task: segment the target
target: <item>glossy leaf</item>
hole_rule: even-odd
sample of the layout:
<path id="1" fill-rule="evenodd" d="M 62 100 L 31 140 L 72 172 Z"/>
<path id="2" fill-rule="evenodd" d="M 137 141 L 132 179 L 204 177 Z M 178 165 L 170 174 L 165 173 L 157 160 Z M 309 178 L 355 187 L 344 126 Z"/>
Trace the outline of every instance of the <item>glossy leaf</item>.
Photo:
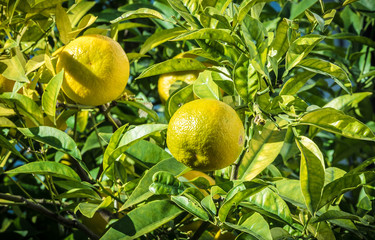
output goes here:
<path id="1" fill-rule="evenodd" d="M 112 225 L 110 229 L 102 236 L 101 240 L 116 240 L 120 239 L 124 240 L 129 239 L 134 239 L 139 237 L 157 228 L 170 221 L 176 217 L 183 212 L 180 208 L 168 200 L 156 200 L 136 208 L 128 213 L 122 218 Z"/>
<path id="2" fill-rule="evenodd" d="M 142 140 L 140 140 L 129 147 L 125 152 L 126 155 L 131 158 L 139 160 L 145 163 L 150 163 L 155 164 L 161 161 L 173 157 L 163 149 L 157 145 L 148 141 Z"/>
<path id="3" fill-rule="evenodd" d="M 81 181 L 80 178 L 74 170 L 67 166 L 63 164 L 54 162 L 31 162 L 11 170 L 4 172 L 7 174 L 19 174 L 23 173 L 30 174 L 36 174 L 49 175 L 53 176 L 70 180 L 79 181 Z"/>
<path id="4" fill-rule="evenodd" d="M 318 207 L 322 194 L 322 191 L 324 184 L 325 169 L 324 164 L 324 158 L 319 148 L 313 141 L 306 137 L 302 136 L 296 140 L 297 145 L 300 150 L 301 154 L 300 174 L 300 178 L 301 188 L 305 201 L 307 208 L 313 216 L 318 209 Z"/>
<path id="5" fill-rule="evenodd" d="M 304 59 L 298 63 L 298 66 L 310 71 L 328 76 L 334 79 L 337 84 L 350 94 L 351 94 L 352 90 L 351 89 L 351 83 L 348 77 L 348 76 L 344 70 L 338 66 L 330 62 L 320 59 Z"/>
<path id="6" fill-rule="evenodd" d="M 184 187 L 182 183 L 177 179 L 175 177 L 172 173 L 164 171 L 158 171 L 160 172 L 156 172 L 152 177 L 152 179 L 153 183 L 149 186 L 150 193 L 151 192 L 157 195 L 164 194 L 173 195 L 177 195 L 183 192 L 184 191 Z"/>
<path id="7" fill-rule="evenodd" d="M 117 18 L 111 21 L 112 24 L 122 21 L 139 18 L 154 18 L 162 20 L 164 20 L 164 18 L 161 13 L 153 9 L 143 8 L 139 8 L 139 9 L 132 11 L 128 11 Z"/>
<path id="8" fill-rule="evenodd" d="M 152 178 L 154 174 L 160 171 L 165 171 L 169 172 L 175 176 L 180 174 L 188 168 L 181 163 L 176 161 L 173 157 L 162 161 L 157 164 L 148 170 L 139 182 L 137 186 L 129 197 L 125 204 L 121 207 L 120 211 L 139 203 L 145 200 L 153 195 L 149 190 L 149 186 L 153 183 Z"/>
<path id="9" fill-rule="evenodd" d="M 280 95 L 278 96 L 277 96 L 273 99 L 269 109 L 267 111 L 273 114 L 287 113 L 289 115 L 293 116 L 297 116 L 301 113 L 306 111 L 308 105 L 306 102 L 299 98 L 295 96 L 289 95 Z"/>
<path id="10" fill-rule="evenodd" d="M 218 86 L 215 83 L 212 78 L 212 72 L 210 71 L 204 71 L 199 74 L 198 78 L 194 81 L 193 86 L 193 88 L 194 94 L 200 98 L 204 98 L 213 99 L 219 100 L 219 95 L 220 95 Z"/>
<path id="11" fill-rule="evenodd" d="M 2 59 L 0 63 L 0 74 L 9 79 L 22 83 L 28 83 L 30 82 L 26 75 L 25 76 L 25 71 L 23 66 L 20 60 L 17 55 L 16 55 L 9 59 Z"/>
<path id="12" fill-rule="evenodd" d="M 56 116 L 55 118 L 56 112 L 56 108 L 57 98 L 63 81 L 64 71 L 61 71 L 55 76 L 51 79 L 43 93 L 42 98 L 42 104 L 44 111 L 50 119 L 52 122 L 56 123 Z"/>
<path id="13" fill-rule="evenodd" d="M 229 191 L 225 200 L 225 201 L 219 210 L 219 214 L 218 214 L 220 221 L 224 222 L 226 219 L 232 208 L 237 206 L 244 200 L 248 198 L 252 195 L 257 193 L 267 186 L 262 183 L 254 182 L 244 182 L 239 184 L 233 188 Z"/>
<path id="14" fill-rule="evenodd" d="M 169 98 L 167 101 L 166 106 L 166 111 L 165 111 L 167 119 L 170 119 L 177 110 L 184 104 L 190 101 L 194 100 L 194 98 L 193 85 L 189 85 L 185 87 L 184 87 L 179 90 L 175 91 Z"/>
<path id="15" fill-rule="evenodd" d="M 283 19 L 279 24 L 276 31 L 276 36 L 273 41 L 270 47 L 270 51 L 278 62 L 287 51 L 290 45 L 288 37 L 289 26 L 286 19 Z"/>
<path id="16" fill-rule="evenodd" d="M 239 7 L 237 20 L 235 24 L 243 22 L 242 21 L 246 16 L 251 9 L 255 4 L 263 2 L 268 2 L 272 0 L 245 0 L 243 1 L 242 1 Z"/>
<path id="17" fill-rule="evenodd" d="M 126 131 L 128 126 L 129 125 L 125 125 L 117 129 L 113 134 L 103 155 L 103 168 L 105 172 L 109 166 L 110 165 L 108 161 L 110 156 L 115 149 L 117 148 L 121 138 Z"/>
<path id="18" fill-rule="evenodd" d="M 138 79 L 157 75 L 181 71 L 191 71 L 196 70 L 201 71 L 206 69 L 207 68 L 204 64 L 197 60 L 192 58 L 179 58 L 177 59 L 172 59 L 165 61 L 161 63 L 155 64 L 151 66 L 142 72 L 137 78 Z"/>
<path id="19" fill-rule="evenodd" d="M 360 177 L 359 179 L 359 174 L 347 174 L 342 177 L 335 180 L 329 183 L 325 186 L 324 187 L 320 204 L 319 203 L 319 208 L 322 207 L 333 200 L 338 197 L 342 194 L 348 191 L 356 188 L 360 186 L 361 182 Z"/>
<path id="20" fill-rule="evenodd" d="M 277 220 L 283 222 L 287 223 L 291 225 L 293 221 L 291 215 L 288 205 L 285 202 L 280 196 L 269 188 L 265 188 L 257 193 L 251 196 L 243 202 L 240 205 L 251 209 L 264 215 L 268 216 Z"/>
<path id="21" fill-rule="evenodd" d="M 143 44 L 139 53 L 143 55 L 152 49 L 163 43 L 168 41 L 180 35 L 186 31 L 185 29 L 178 27 L 177 28 L 167 29 L 159 31 L 148 37 L 144 44 Z"/>
<path id="22" fill-rule="evenodd" d="M 76 26 L 76 25 L 83 16 L 93 7 L 94 7 L 95 4 L 96 3 L 92 2 L 81 1 L 76 4 L 72 6 L 72 7 L 69 11 L 69 18 L 72 25 L 72 26 Z"/>
<path id="23" fill-rule="evenodd" d="M 181 196 L 171 196 L 171 200 L 184 210 L 205 221 L 207 221 L 209 220 L 209 216 L 208 214 L 202 207 L 199 203 L 199 202 L 194 199 L 184 196 L 180 195 Z"/>
<path id="24" fill-rule="evenodd" d="M 293 4 L 290 13 L 290 19 L 293 19 L 297 17 L 301 14 L 304 13 L 305 10 L 309 8 L 319 0 L 304 0 L 297 3 L 298 4 Z"/>
<path id="25" fill-rule="evenodd" d="M 16 106 L 19 113 L 25 116 L 31 120 L 36 126 L 40 125 L 44 123 L 44 120 L 43 115 L 38 105 L 31 99 L 23 95 L 17 93 L 13 94 L 9 92 L 4 93 L 0 94 L 0 101 L 5 102 L 8 106 L 12 107 Z"/>
<path id="26" fill-rule="evenodd" d="M 303 195 L 301 188 L 301 185 L 299 180 L 291 179 L 281 179 L 283 180 L 276 181 L 275 184 L 280 196 L 285 200 L 299 207 L 306 208 L 306 207 Z"/>
<path id="27" fill-rule="evenodd" d="M 346 219 L 358 221 L 365 221 L 356 215 L 348 213 L 343 211 L 335 210 L 330 210 L 317 217 L 319 218 L 313 219 L 313 221 L 311 222 L 317 223 L 315 222 L 327 221 L 337 219 Z"/>
<path id="28" fill-rule="evenodd" d="M 234 224 L 226 222 L 225 221 L 225 225 L 227 225 L 242 232 L 248 233 L 256 239 L 261 240 L 272 240 L 272 236 L 267 221 L 258 213 L 253 213 L 251 216 L 246 218 L 244 222 L 239 225 Z"/>
<path id="29" fill-rule="evenodd" d="M 17 128 L 25 136 L 30 138 L 48 145 L 60 151 L 68 154 L 78 160 L 81 160 L 81 156 L 77 146 L 73 139 L 68 135 L 64 132 L 55 128 L 46 126 L 40 126 L 42 127 L 28 128 Z"/>
<path id="30" fill-rule="evenodd" d="M 184 4 L 182 0 L 167 0 L 170 6 L 184 18 L 193 28 L 197 28 L 201 27 L 201 25 L 196 17 L 191 14 L 189 10 Z"/>
<path id="31" fill-rule="evenodd" d="M 71 39 L 69 38 L 69 34 L 72 30 L 71 23 L 69 18 L 64 8 L 59 5 L 57 5 L 56 10 L 56 22 L 57 28 L 59 32 L 61 40 L 64 44 L 68 44 L 68 43 Z"/>
<path id="32" fill-rule="evenodd" d="M 300 125 L 308 125 L 316 127 L 326 131 L 345 136 L 349 138 L 365 140 L 373 141 L 375 140 L 375 136 L 371 129 L 356 119 L 350 116 L 346 115 L 342 112 L 332 108 L 322 108 L 308 113 L 301 118 L 299 122 Z"/>
<path id="33" fill-rule="evenodd" d="M 238 61 L 235 66 L 234 73 L 234 84 L 236 89 L 238 93 L 245 102 L 252 102 L 255 97 L 258 90 L 259 84 L 259 77 L 257 72 L 254 67 L 249 61 L 246 57 L 245 55 L 241 55 L 240 59 Z"/>
<path id="34" fill-rule="evenodd" d="M 235 39 L 231 36 L 231 32 L 230 30 L 222 29 L 217 29 L 205 28 L 203 29 L 195 30 L 184 33 L 177 37 L 171 40 L 174 41 L 183 41 L 187 40 L 204 39 L 212 40 L 221 41 L 225 42 L 229 44 L 236 44 L 236 43 Z"/>
<path id="35" fill-rule="evenodd" d="M 61 199 L 66 198 L 86 198 L 95 200 L 100 201 L 101 199 L 101 198 L 93 189 L 89 188 L 70 188 L 69 190 L 65 192 L 58 195 L 57 198 Z"/>
<path id="36" fill-rule="evenodd" d="M 279 94 L 280 95 L 292 95 L 297 94 L 297 93 L 304 85 L 307 81 L 316 75 L 316 73 L 308 71 L 305 71 L 301 73 L 298 73 L 286 81 L 286 82 L 283 86 Z"/>
<path id="37" fill-rule="evenodd" d="M 356 107 L 358 104 L 360 102 L 366 98 L 372 95 L 372 93 L 370 92 L 357 92 L 359 93 L 354 93 L 350 95 L 350 94 L 339 96 L 333 99 L 325 105 L 324 104 L 324 108 L 333 108 L 337 110 L 345 111 L 353 107 Z"/>
<path id="38" fill-rule="evenodd" d="M 346 33 L 340 33 L 336 34 L 333 34 L 327 37 L 330 39 L 342 39 L 347 40 L 358 43 L 362 44 L 367 45 L 373 48 L 375 47 L 375 41 L 369 38 L 364 36 L 360 36 L 352 34 Z"/>
<path id="39" fill-rule="evenodd" d="M 306 35 L 299 38 L 294 41 L 290 46 L 287 53 L 286 58 L 286 64 L 285 66 L 287 71 L 288 71 L 294 67 L 307 56 L 318 43 L 323 40 L 323 37 L 319 35 L 315 35 L 311 34 L 312 35 Z"/>
<path id="40" fill-rule="evenodd" d="M 286 135 L 286 129 L 278 130 L 274 123 L 267 121 L 266 124 L 261 131 L 256 131 L 250 142 L 249 148 L 244 157 L 241 164 L 238 169 L 238 175 L 239 179 L 251 180 L 264 170 L 267 166 L 273 162 L 279 153 L 284 143 L 285 133 Z M 281 121 L 278 124 L 281 126 L 287 122 Z"/>

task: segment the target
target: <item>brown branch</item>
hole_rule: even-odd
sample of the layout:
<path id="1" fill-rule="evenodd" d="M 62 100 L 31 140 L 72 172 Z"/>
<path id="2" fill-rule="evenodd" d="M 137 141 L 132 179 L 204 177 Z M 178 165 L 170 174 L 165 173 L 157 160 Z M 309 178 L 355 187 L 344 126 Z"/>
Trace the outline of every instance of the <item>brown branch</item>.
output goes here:
<path id="1" fill-rule="evenodd" d="M 54 220 L 69 228 L 76 228 L 80 230 L 86 234 L 90 239 L 95 240 L 99 240 L 99 237 L 84 225 L 77 220 L 76 219 L 72 220 L 65 218 L 58 214 L 53 212 L 41 205 L 32 201 L 28 200 L 25 198 L 21 196 L 0 193 L 0 198 L 3 199 L 19 203 L 23 203 L 25 206 L 38 212 L 45 216 Z"/>

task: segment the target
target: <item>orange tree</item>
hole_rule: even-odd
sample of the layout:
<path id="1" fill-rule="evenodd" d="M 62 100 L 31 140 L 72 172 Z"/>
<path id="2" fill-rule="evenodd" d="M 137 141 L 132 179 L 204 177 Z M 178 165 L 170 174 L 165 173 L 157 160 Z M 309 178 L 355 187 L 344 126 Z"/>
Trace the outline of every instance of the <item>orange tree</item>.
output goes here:
<path id="1" fill-rule="evenodd" d="M 42 0 L 0 0 L 0 72 L 1 76 L 0 111 L 0 206 L 0 239 L 100 239 L 223 239 L 350 239 L 374 239 L 374 186 L 375 136 L 374 93 L 375 3 L 369 0 L 277 0 L 189 0 L 88 1 Z M 168 121 L 181 106 L 198 98 L 219 100 L 233 108 L 241 120 L 245 133 L 242 149 L 234 163 L 222 169 L 186 174 L 191 170 L 172 156 L 166 144 Z M 114 55 L 125 50 L 130 66 L 124 60 L 107 63 L 112 57 L 106 54 L 91 58 L 79 58 L 80 54 L 90 51 L 98 53 L 104 50 L 94 42 L 80 41 L 86 47 L 73 53 L 63 47 L 80 37 L 93 34 L 106 36 L 118 42 Z M 101 85 L 87 85 L 96 93 L 87 101 L 74 102 L 64 92 L 68 80 L 66 64 L 74 68 L 73 77 L 78 81 L 99 81 Z M 190 71 L 199 74 L 192 83 L 180 79 L 171 85 L 168 101 L 162 102 L 158 95 L 157 83 L 160 75 Z M 110 102 L 97 106 L 82 105 L 96 102 L 105 97 Z M 69 55 L 61 68 L 58 62 L 64 52 Z M 188 54 L 194 58 L 173 58 L 181 53 Z M 114 84 L 111 80 L 117 72 L 123 72 Z M 77 84 L 71 89 L 81 91 Z M 220 135 L 220 125 L 214 135 Z"/>

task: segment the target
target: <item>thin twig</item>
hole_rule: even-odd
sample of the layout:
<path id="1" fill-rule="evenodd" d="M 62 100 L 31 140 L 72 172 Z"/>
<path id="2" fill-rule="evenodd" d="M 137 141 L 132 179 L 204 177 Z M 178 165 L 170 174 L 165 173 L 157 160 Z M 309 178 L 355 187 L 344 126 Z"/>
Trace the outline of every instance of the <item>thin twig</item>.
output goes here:
<path id="1" fill-rule="evenodd" d="M 69 228 L 76 228 L 80 230 L 86 234 L 90 239 L 95 240 L 99 240 L 99 237 L 84 225 L 77 220 L 76 219 L 72 220 L 65 218 L 58 214 L 53 212 L 41 205 L 28 200 L 21 196 L 8 194 L 0 193 L 0 198 L 3 199 L 15 202 L 22 203 L 27 207 L 36 211 L 44 215 L 49 218 L 54 220 Z"/>

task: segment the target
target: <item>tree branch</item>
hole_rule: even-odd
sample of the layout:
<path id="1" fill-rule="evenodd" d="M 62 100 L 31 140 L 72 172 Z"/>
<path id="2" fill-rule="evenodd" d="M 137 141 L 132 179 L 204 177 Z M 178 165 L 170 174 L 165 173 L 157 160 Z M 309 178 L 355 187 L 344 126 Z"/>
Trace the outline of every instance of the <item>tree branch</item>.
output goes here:
<path id="1" fill-rule="evenodd" d="M 99 240 L 99 237 L 84 225 L 78 221 L 74 219 L 75 220 L 72 220 L 65 218 L 58 214 L 53 212 L 41 205 L 28 200 L 21 196 L 8 194 L 0 193 L 0 198 L 3 199 L 15 202 L 22 203 L 27 207 L 36 211 L 47 217 L 52 219 L 56 221 L 69 228 L 76 228 L 80 230 L 86 234 L 90 239 L 95 240 Z"/>

